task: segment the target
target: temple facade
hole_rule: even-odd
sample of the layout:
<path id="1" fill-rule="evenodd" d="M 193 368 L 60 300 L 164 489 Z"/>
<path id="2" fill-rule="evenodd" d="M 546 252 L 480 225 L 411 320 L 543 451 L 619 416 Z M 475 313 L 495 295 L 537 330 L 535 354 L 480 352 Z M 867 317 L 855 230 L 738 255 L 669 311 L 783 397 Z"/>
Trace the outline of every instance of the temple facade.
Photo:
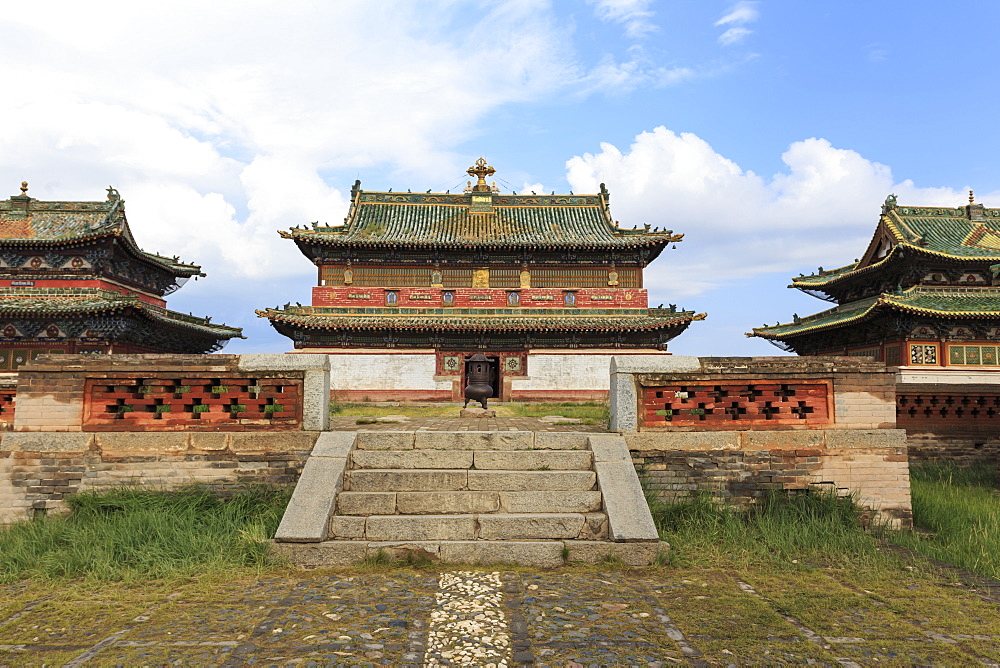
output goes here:
<path id="1" fill-rule="evenodd" d="M 748 336 L 761 337 L 799 355 L 841 355 L 870 358 L 897 368 L 897 424 L 907 429 L 914 457 L 941 455 L 977 458 L 1000 452 L 1000 361 L 1000 211 L 975 202 L 971 191 L 968 204 L 955 207 L 912 207 L 898 204 L 893 194 L 886 199 L 873 238 L 861 258 L 848 265 L 794 278 L 790 286 L 836 304 L 833 308 L 783 324 L 755 328 Z"/>
<path id="2" fill-rule="evenodd" d="M 342 225 L 302 227 L 280 232 L 317 266 L 318 275 L 310 306 L 286 306 L 257 311 L 281 333 L 291 338 L 297 351 L 330 353 L 335 394 L 347 399 L 459 400 L 465 383 L 465 361 L 477 352 L 490 359 L 496 398 L 504 401 L 521 398 L 595 399 L 607 396 L 609 357 L 618 352 L 664 354 L 669 341 L 705 315 L 670 308 L 650 308 L 643 282 L 643 268 L 683 237 L 669 230 L 621 228 L 610 216 L 608 190 L 588 195 L 502 194 L 485 180 L 496 171 L 481 159 L 468 172 L 477 179 L 461 193 L 366 192 L 355 182 L 349 212 Z"/>
<path id="3" fill-rule="evenodd" d="M 0 202 L 0 373 L 16 371 L 20 365 L 42 353 L 204 353 L 219 350 L 230 338 L 241 337 L 241 329 L 212 323 L 209 319 L 168 311 L 164 297 L 193 277 L 204 276 L 199 266 L 140 250 L 133 238 L 125 215 L 124 200 L 110 187 L 106 201 L 42 201 L 27 196 L 27 183 L 22 183 L 21 194 Z"/>

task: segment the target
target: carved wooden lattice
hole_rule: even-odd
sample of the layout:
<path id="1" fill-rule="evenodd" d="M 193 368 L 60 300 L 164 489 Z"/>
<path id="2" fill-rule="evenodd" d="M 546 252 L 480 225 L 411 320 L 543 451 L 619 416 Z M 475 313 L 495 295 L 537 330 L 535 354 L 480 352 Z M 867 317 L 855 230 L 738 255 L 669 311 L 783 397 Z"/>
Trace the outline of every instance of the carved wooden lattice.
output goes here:
<path id="1" fill-rule="evenodd" d="M 830 420 L 828 403 L 829 387 L 825 382 L 781 384 L 766 383 L 744 384 L 705 384 L 675 385 L 644 388 L 644 424 L 651 427 L 682 426 L 698 426 L 704 428 L 779 427 L 828 424 Z"/>
<path id="2" fill-rule="evenodd" d="M 897 421 L 901 427 L 922 424 L 927 425 L 944 422 L 949 424 L 973 427 L 984 425 L 1000 425 L 1000 394 L 897 394 Z"/>
<path id="3" fill-rule="evenodd" d="M 301 379 L 231 377 L 216 378 L 128 378 L 86 379 L 84 430 L 209 430 L 296 429 L 300 427 L 302 408 L 302 383 Z"/>

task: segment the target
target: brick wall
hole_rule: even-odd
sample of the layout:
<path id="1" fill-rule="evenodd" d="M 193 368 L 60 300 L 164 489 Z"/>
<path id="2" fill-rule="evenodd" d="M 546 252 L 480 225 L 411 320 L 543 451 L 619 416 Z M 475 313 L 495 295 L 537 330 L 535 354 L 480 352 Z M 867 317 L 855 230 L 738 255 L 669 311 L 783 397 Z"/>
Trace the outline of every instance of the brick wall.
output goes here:
<path id="1" fill-rule="evenodd" d="M 9 430 L 13 428 L 16 405 L 16 387 L 0 387 L 0 431 L 5 430 Z"/>
<path id="2" fill-rule="evenodd" d="M 842 495 L 853 495 L 862 506 L 876 511 L 881 518 L 896 527 L 912 526 L 907 450 L 904 431 L 900 430 L 817 430 L 808 431 L 650 432 L 625 434 L 635 464 L 649 488 L 662 498 L 677 499 L 702 490 L 740 505 L 749 505 L 769 490 L 789 490 L 826 489 Z"/>
<path id="3" fill-rule="evenodd" d="M 65 509 L 64 497 L 70 493 L 132 486 L 169 490 L 197 483 L 223 494 L 254 484 L 292 486 L 296 481 L 319 432 L 239 433 L 149 433 L 43 434 L 24 432 L 4 434 L 0 452 L 0 522 L 9 522 L 42 511 L 60 511 Z"/>
<path id="4" fill-rule="evenodd" d="M 252 483 L 293 484 L 319 433 L 329 427 L 329 358 L 324 355 L 256 355 L 233 356 L 213 355 L 64 355 L 40 358 L 20 369 L 14 430 L 0 434 L 0 522 L 7 522 L 42 511 L 63 509 L 65 495 L 78 491 L 129 485 L 171 489 L 198 482 L 222 493 Z M 191 424 L 194 416 L 154 409 L 170 400 L 196 399 L 210 407 L 242 405 L 248 410 L 218 412 L 211 422 Z M 108 411 L 119 402 L 145 406 L 143 411 Z M 282 401 L 282 411 L 263 408 Z M 205 390 L 196 398 L 194 387 Z M 138 420 L 126 417 L 138 412 Z"/>
<path id="5" fill-rule="evenodd" d="M 938 433 L 907 430 L 908 453 L 911 461 L 940 462 L 948 462 L 963 466 L 985 462 L 1000 462 L 1000 431 L 987 434 Z"/>
<path id="6" fill-rule="evenodd" d="M 660 497 L 675 498 L 701 489 L 746 505 L 770 490 L 802 490 L 818 486 L 855 496 L 860 504 L 874 510 L 894 526 L 908 526 L 912 523 L 906 435 L 903 429 L 895 429 L 895 378 L 881 363 L 845 358 L 790 357 L 778 358 L 722 358 L 615 356 L 611 363 L 611 429 L 624 433 L 637 467 L 643 471 L 649 485 Z"/>
<path id="7" fill-rule="evenodd" d="M 137 431 L 190 430 L 225 431 L 323 429 L 328 423 L 329 383 L 329 359 L 320 355 L 140 355 L 65 355 L 43 356 L 21 367 L 17 380 L 17 406 L 13 426 L 14 431 L 62 432 L 132 430 Z"/>
<path id="8" fill-rule="evenodd" d="M 895 426 L 895 377 L 881 363 L 858 359 L 806 357 L 719 358 L 615 356 L 612 368 L 612 429 L 620 431 L 742 429 L 760 430 L 833 429 L 868 429 L 891 428 Z"/>
<path id="9" fill-rule="evenodd" d="M 910 367 L 897 369 L 897 425 L 907 431 L 911 459 L 919 461 L 944 461 L 965 465 L 980 462 L 995 462 L 1000 454 L 1000 368 L 940 368 L 934 369 Z"/>

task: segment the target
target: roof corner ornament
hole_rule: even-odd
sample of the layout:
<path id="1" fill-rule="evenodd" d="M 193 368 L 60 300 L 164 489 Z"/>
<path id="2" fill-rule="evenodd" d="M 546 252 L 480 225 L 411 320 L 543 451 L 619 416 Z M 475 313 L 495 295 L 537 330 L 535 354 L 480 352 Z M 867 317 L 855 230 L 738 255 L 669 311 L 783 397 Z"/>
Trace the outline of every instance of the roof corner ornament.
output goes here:
<path id="1" fill-rule="evenodd" d="M 107 197 L 108 201 L 116 201 L 121 199 L 120 193 L 113 187 L 109 185 L 107 189 L 107 193 L 108 193 Z"/>
<path id="2" fill-rule="evenodd" d="M 883 206 L 883 214 L 891 210 L 896 208 L 897 204 L 897 197 L 894 193 L 887 196 Z"/>
<path id="3" fill-rule="evenodd" d="M 480 157 L 476 162 L 474 166 L 466 170 L 468 175 L 477 177 L 477 181 L 476 185 L 472 186 L 470 181 L 471 192 L 496 192 L 495 185 L 492 189 L 489 184 L 486 183 L 486 177 L 491 176 L 496 173 L 495 167 L 489 166 L 484 158 Z"/>

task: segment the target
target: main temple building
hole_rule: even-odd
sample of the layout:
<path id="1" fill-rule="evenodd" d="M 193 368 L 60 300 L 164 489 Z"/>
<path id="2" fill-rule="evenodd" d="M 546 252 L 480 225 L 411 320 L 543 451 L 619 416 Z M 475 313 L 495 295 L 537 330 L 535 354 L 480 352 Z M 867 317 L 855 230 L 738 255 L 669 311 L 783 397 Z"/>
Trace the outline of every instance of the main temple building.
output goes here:
<path id="1" fill-rule="evenodd" d="M 491 362 L 496 397 L 502 400 L 540 398 L 595 399 L 607 396 L 608 366 L 612 354 L 664 354 L 669 341 L 705 315 L 670 307 L 651 309 L 643 282 L 643 268 L 683 237 L 669 230 L 621 228 L 610 216 L 608 190 L 586 195 L 501 194 L 485 180 L 496 172 L 482 158 L 467 172 L 477 180 L 460 193 L 365 192 L 357 181 L 352 189 L 350 209 L 343 225 L 302 227 L 280 232 L 318 267 L 318 282 L 309 305 L 258 310 L 281 333 L 291 338 L 297 351 L 330 354 L 335 395 L 350 399 L 458 400 L 461 396 L 467 358 L 482 352 Z"/>
<path id="2" fill-rule="evenodd" d="M 898 204 L 894 194 L 885 200 L 873 238 L 860 259 L 845 266 L 794 278 L 791 286 L 836 304 L 833 308 L 783 324 L 756 328 L 747 335 L 764 338 L 800 355 L 841 355 L 867 357 L 897 368 L 897 425 L 907 429 L 913 454 L 945 452 L 952 458 L 1000 453 L 1000 345 L 1000 210 L 976 203 L 971 191 L 968 204 L 955 207 L 912 207 Z"/>
<path id="3" fill-rule="evenodd" d="M 0 202 L 0 373 L 16 371 L 25 361 L 44 353 L 202 353 L 218 351 L 230 338 L 241 337 L 241 329 L 213 323 L 209 319 L 167 310 L 165 297 L 193 277 L 204 276 L 199 266 L 141 250 L 133 237 L 126 218 L 123 198 L 111 187 L 105 201 L 43 201 L 27 196 L 27 183 L 22 183 L 21 193 Z"/>

